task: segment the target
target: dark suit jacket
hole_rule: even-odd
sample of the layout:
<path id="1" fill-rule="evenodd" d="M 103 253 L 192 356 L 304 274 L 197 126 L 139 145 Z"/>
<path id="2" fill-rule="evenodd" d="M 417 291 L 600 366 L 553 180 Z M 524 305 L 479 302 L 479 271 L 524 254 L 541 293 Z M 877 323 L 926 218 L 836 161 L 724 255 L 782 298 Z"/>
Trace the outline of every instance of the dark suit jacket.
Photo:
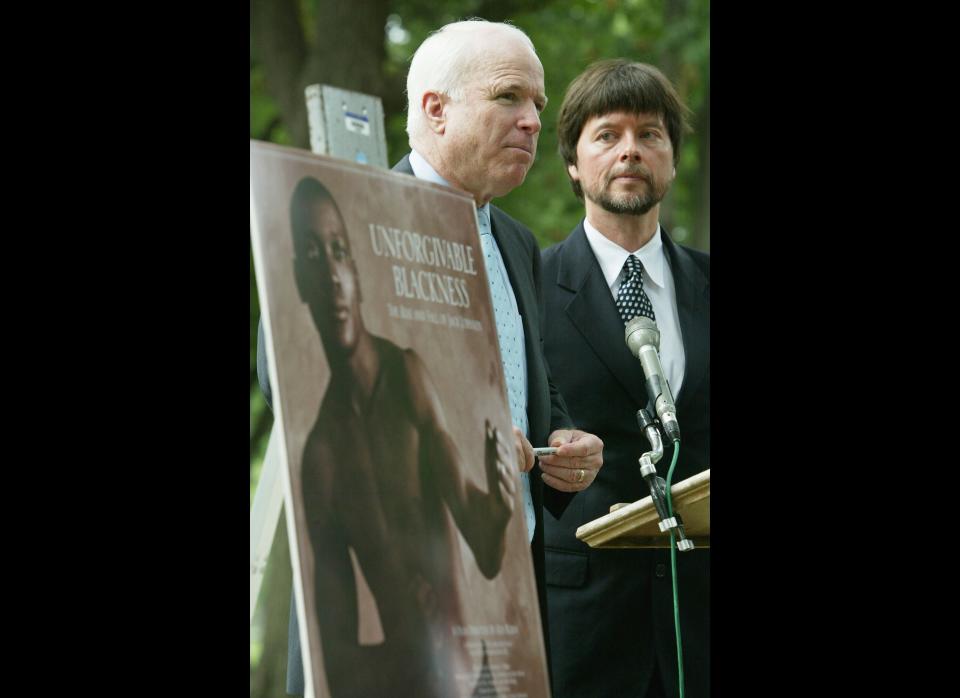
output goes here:
<path id="1" fill-rule="evenodd" d="M 647 404 L 641 363 L 626 349 L 624 326 L 581 223 L 566 240 L 543 252 L 545 351 L 555 380 L 578 427 L 599 436 L 604 441 L 604 464 L 597 478 L 559 518 L 545 516 L 548 599 L 555 698 L 644 696 L 657 661 L 669 697 L 677 695 L 676 651 L 669 550 L 594 550 L 574 537 L 578 526 L 607 514 L 611 504 L 636 501 L 650 494 L 639 473 L 638 458 L 651 447 L 637 425 L 636 411 Z M 663 231 L 662 240 L 675 282 L 679 320 L 685 355 L 685 372 L 680 392 L 675 395 L 681 442 L 674 484 L 709 467 L 709 255 L 674 244 Z M 686 693 L 690 698 L 709 696 L 709 550 L 700 549 L 678 554 L 679 599 Z M 673 454 L 672 446 L 666 447 L 657 471 L 665 479 Z"/>
<path id="2" fill-rule="evenodd" d="M 551 380 L 543 352 L 540 316 L 541 261 L 539 247 L 532 233 L 520 223 L 499 209 L 490 205 L 492 233 L 500 249 L 522 318 L 527 366 L 527 374 L 529 439 L 534 446 L 546 445 L 547 438 L 553 430 L 572 426 L 563 398 Z M 531 546 L 545 642 L 549 643 L 546 604 L 543 507 L 559 518 L 574 496 L 543 485 L 538 465 L 530 474 L 531 492 L 536 519 L 535 533 Z M 294 605 L 292 602 L 288 650 L 288 694 L 303 694 L 304 685 L 298 627 Z M 261 326 L 258 344 L 258 370 L 265 395 L 270 396 Z M 408 154 L 394 167 L 392 171 L 413 175 Z"/>

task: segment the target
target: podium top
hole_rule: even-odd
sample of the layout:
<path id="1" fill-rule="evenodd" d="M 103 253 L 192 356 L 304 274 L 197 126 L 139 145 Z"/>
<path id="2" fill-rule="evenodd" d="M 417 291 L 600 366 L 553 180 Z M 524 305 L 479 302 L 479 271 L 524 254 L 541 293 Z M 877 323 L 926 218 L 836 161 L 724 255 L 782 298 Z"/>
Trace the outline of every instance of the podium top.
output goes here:
<path id="1" fill-rule="evenodd" d="M 651 495 L 632 503 L 612 505 L 610 513 L 580 526 L 576 532 L 576 537 L 594 548 L 658 548 L 671 546 L 669 533 L 660 532 L 658 525 L 659 520 Z M 671 489 L 674 511 L 682 517 L 686 537 L 692 540 L 697 548 L 709 547 L 710 523 L 710 470 L 708 469 L 673 485 Z"/>

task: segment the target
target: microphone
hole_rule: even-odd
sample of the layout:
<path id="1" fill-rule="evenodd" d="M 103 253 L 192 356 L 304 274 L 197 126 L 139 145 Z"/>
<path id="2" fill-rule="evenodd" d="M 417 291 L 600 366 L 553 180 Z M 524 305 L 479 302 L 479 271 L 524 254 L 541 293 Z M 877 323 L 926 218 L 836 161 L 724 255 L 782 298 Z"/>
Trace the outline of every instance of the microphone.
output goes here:
<path id="1" fill-rule="evenodd" d="M 657 351 L 659 347 L 660 335 L 655 322 L 646 316 L 638 315 L 627 324 L 625 330 L 625 340 L 630 352 L 640 360 L 646 380 L 645 384 L 649 399 L 668 437 L 675 442 L 680 441 L 680 432 L 676 416 L 676 409 L 671 391 L 662 369 Z"/>

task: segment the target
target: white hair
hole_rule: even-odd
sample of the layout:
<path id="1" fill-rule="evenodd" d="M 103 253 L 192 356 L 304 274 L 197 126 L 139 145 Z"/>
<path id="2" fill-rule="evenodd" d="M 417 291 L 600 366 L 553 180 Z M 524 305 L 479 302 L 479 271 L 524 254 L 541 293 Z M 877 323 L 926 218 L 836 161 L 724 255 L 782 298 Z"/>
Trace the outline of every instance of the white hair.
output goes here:
<path id="1" fill-rule="evenodd" d="M 536 50 L 530 38 L 520 29 L 507 23 L 497 23 L 475 18 L 445 25 L 427 37 L 413 55 L 407 77 L 406 88 L 408 100 L 407 131 L 411 144 L 414 137 L 426 128 L 421 101 L 423 94 L 428 91 L 435 91 L 457 100 L 464 97 L 464 85 L 468 84 L 475 70 L 476 57 L 483 45 L 478 40 L 480 34 L 501 32 L 522 40 L 535 54 Z"/>

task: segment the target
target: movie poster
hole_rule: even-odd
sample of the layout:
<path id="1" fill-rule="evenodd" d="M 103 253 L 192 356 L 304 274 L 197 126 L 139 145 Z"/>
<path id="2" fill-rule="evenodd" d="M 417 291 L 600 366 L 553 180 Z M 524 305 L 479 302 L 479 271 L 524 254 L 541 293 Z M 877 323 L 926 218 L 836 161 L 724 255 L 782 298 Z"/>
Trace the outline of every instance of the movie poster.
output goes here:
<path id="1" fill-rule="evenodd" d="M 467 195 L 408 176 L 278 146 L 251 141 L 251 233 L 268 354 L 275 416 L 282 427 L 281 450 L 289 477 L 286 504 L 300 617 L 307 684 L 317 696 L 486 696 L 548 696 L 548 684 L 536 589 L 494 320 L 472 199 Z"/>

